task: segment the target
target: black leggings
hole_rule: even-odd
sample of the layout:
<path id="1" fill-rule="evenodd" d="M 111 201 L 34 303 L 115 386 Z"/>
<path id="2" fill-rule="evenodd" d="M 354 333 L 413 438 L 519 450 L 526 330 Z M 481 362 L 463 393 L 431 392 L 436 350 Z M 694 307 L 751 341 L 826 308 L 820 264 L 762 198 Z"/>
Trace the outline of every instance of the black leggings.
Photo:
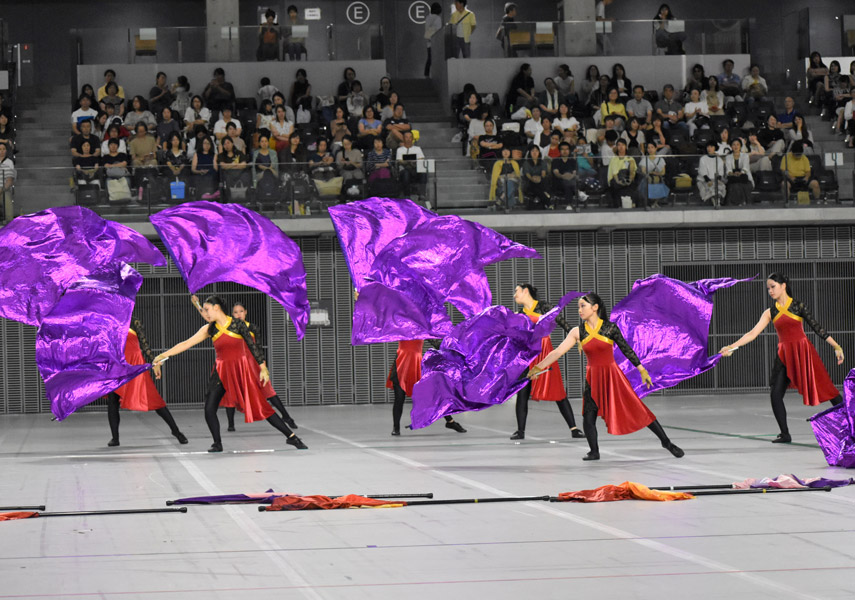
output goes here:
<path id="1" fill-rule="evenodd" d="M 111 430 L 112 439 L 119 440 L 120 408 L 120 397 L 114 392 L 106 396 L 107 404 L 107 412 L 109 425 Z M 167 407 L 154 410 L 166 423 L 169 427 L 172 434 L 180 433 L 180 431 Z"/>
<path id="2" fill-rule="evenodd" d="M 788 435 L 787 414 L 786 408 L 783 400 L 790 383 L 786 370 L 785 365 L 776 361 L 770 381 L 770 389 L 771 404 L 774 416 L 779 427 L 781 434 Z M 829 401 L 835 406 L 842 402 L 842 396 L 838 395 Z"/>
<path id="3" fill-rule="evenodd" d="M 592 397 L 590 386 L 586 382 L 583 398 L 583 426 L 585 435 L 589 444 L 590 451 L 595 454 L 599 454 L 598 443 L 598 438 L 596 426 L 598 412 L 598 408 Z M 658 420 L 654 420 L 648 427 L 657 437 L 665 449 L 671 447 L 671 442 Z"/>
<path id="4" fill-rule="evenodd" d="M 270 404 L 281 413 L 283 420 L 291 421 L 292 419 L 287 411 L 278 395 L 275 395 L 267 399 Z M 226 411 L 228 422 L 228 427 L 233 429 L 235 426 L 235 415 L 236 407 L 226 407 Z"/>
<path id="5" fill-rule="evenodd" d="M 401 386 L 398 379 L 396 362 L 392 362 L 389 378 L 393 385 L 394 402 L 393 403 L 393 427 L 396 431 L 400 429 L 400 422 L 402 415 L 406 394 L 404 390 Z M 453 418 L 450 416 L 445 416 L 445 422 L 452 422 Z"/>
<path id="6" fill-rule="evenodd" d="M 531 380 L 524 389 L 517 393 L 516 408 L 517 430 L 520 432 L 525 432 L 528 410 L 528 404 L 531 396 L 532 386 Z M 566 397 L 556 403 L 561 414 L 570 429 L 574 429 L 576 425 L 574 414 L 568 399 Z"/>
<path id="7" fill-rule="evenodd" d="M 217 412 L 220 402 L 225 395 L 226 391 L 218 377 L 216 382 L 211 382 L 205 401 L 204 409 L 205 419 L 211 433 L 214 443 L 221 444 L 220 427 Z M 288 437 L 294 434 L 278 414 L 274 414 L 266 419 L 268 423 Z"/>

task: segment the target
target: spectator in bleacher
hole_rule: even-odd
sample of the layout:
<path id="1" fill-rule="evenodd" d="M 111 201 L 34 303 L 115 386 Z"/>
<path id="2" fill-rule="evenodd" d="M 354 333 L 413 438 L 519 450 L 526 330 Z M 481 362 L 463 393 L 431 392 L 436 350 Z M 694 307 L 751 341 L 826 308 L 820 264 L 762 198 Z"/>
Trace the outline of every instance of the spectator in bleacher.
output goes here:
<path id="1" fill-rule="evenodd" d="M 535 105 L 536 99 L 535 85 L 532 76 L 532 69 L 530 63 L 523 63 L 520 67 L 518 72 L 512 79 L 507 97 L 508 108 L 515 112 L 523 107 L 531 107 Z"/>
<path id="2" fill-rule="evenodd" d="M 782 155 L 786 147 L 784 132 L 779 129 L 777 125 L 777 117 L 774 115 L 769 115 L 765 127 L 757 131 L 757 138 L 766 150 L 768 156 Z"/>
<path id="3" fill-rule="evenodd" d="M 100 174 L 99 170 L 100 162 L 100 149 L 93 150 L 93 143 L 89 140 L 84 140 L 81 145 L 78 155 L 74 157 L 72 162 L 75 168 L 75 175 L 78 182 L 82 181 L 86 184 L 100 184 Z"/>
<path id="4" fill-rule="evenodd" d="M 567 64 L 563 64 L 558 67 L 558 71 L 555 80 L 556 85 L 563 99 L 572 104 L 576 98 L 574 77 L 568 65 Z"/>
<path id="5" fill-rule="evenodd" d="M 149 104 L 152 112 L 156 115 L 161 115 L 164 107 L 171 107 L 175 97 L 167 82 L 167 75 L 163 72 L 157 72 L 155 85 L 149 90 Z"/>
<path id="6" fill-rule="evenodd" d="M 853 61 L 849 69 L 854 73 L 849 77 L 852 82 L 852 86 L 849 94 L 842 99 L 843 104 L 837 108 L 837 122 L 835 128 L 838 135 L 843 135 L 847 132 L 846 120 L 847 122 L 846 113 L 846 106 L 850 103 L 852 98 L 855 93 L 855 61 Z"/>
<path id="7" fill-rule="evenodd" d="M 194 177 L 194 186 L 196 190 L 196 198 L 200 199 L 204 196 L 214 194 L 218 187 L 219 171 L 216 149 L 214 142 L 209 136 L 205 136 L 197 139 L 198 146 L 192 158 L 191 165 L 191 172 Z"/>
<path id="8" fill-rule="evenodd" d="M 511 157 L 511 150 L 503 147 L 500 159 L 496 161 L 492 168 L 489 200 L 493 203 L 492 208 L 495 210 L 500 208 L 511 209 L 523 201 L 521 187 L 521 174 L 518 162 Z"/>
<path id="9" fill-rule="evenodd" d="M 724 94 L 719 88 L 718 78 L 714 75 L 707 77 L 707 88 L 702 91 L 700 97 L 701 101 L 707 103 L 707 110 L 709 115 L 724 115 Z"/>
<path id="10" fill-rule="evenodd" d="M 262 101 L 262 103 L 256 115 L 255 131 L 254 135 L 256 139 L 261 132 L 271 136 L 271 124 L 275 118 L 272 101 L 268 100 Z M 257 140 L 252 146 L 257 147 Z"/>
<path id="11" fill-rule="evenodd" d="M 504 6 L 504 15 L 495 36 L 500 43 L 503 50 L 504 55 L 510 57 L 516 57 L 517 55 L 515 50 L 511 44 L 510 36 L 509 32 L 516 28 L 517 4 L 508 1 Z"/>
<path id="12" fill-rule="evenodd" d="M 541 109 L 542 115 L 546 116 L 552 119 L 558 115 L 559 107 L 562 101 L 561 95 L 554 80 L 548 76 L 544 81 L 545 89 L 537 94 L 538 100 L 538 105 Z"/>
<path id="13" fill-rule="evenodd" d="M 487 118 L 483 120 L 484 134 L 480 135 L 477 142 L 479 149 L 478 157 L 481 164 L 486 168 L 486 166 L 499 158 L 503 144 L 500 137 L 496 135 L 495 128 L 495 123 L 491 119 Z"/>
<path id="14" fill-rule="evenodd" d="M 579 128 L 580 124 L 576 118 L 571 115 L 570 106 L 566 101 L 560 103 L 558 113 L 552 122 L 554 128 L 563 134 L 567 130 L 576 132 Z"/>
<path id="15" fill-rule="evenodd" d="M 835 60 L 829 64 L 829 72 L 825 79 L 825 87 L 823 119 L 829 121 L 837 119 L 837 111 L 845 106 L 845 104 L 849 98 L 851 83 L 849 77 L 841 72 L 841 68 L 839 62 Z"/>
<path id="16" fill-rule="evenodd" d="M 751 104 L 757 101 L 767 101 L 768 87 L 766 81 L 760 74 L 759 64 L 752 64 L 748 75 L 742 79 L 741 85 L 746 101 Z"/>
<path id="17" fill-rule="evenodd" d="M 115 123 L 108 126 L 105 137 L 102 141 L 101 150 L 101 155 L 103 156 L 109 152 L 109 140 L 117 140 L 118 152 L 122 154 L 127 154 L 127 148 L 125 140 L 121 138 L 121 127 Z"/>
<path id="18" fill-rule="evenodd" d="M 363 112 L 363 118 L 358 122 L 357 145 L 361 150 L 369 150 L 374 146 L 373 141 L 376 138 L 382 138 L 383 124 L 375 116 L 375 109 L 371 106 L 366 106 Z"/>
<path id="19" fill-rule="evenodd" d="M 430 13 L 426 18 L 425 22 L 424 37 L 426 46 L 427 54 L 424 70 L 424 77 L 430 77 L 430 72 L 432 60 L 432 42 L 435 35 L 442 30 L 443 26 L 441 15 L 442 13 L 442 5 L 438 2 L 432 2 L 430 8 Z"/>
<path id="20" fill-rule="evenodd" d="M 810 162 L 807 156 L 804 154 L 801 142 L 797 142 L 793 144 L 790 152 L 784 156 L 781 166 L 781 171 L 785 178 L 783 183 L 785 195 L 789 199 L 790 192 L 796 192 L 808 190 L 811 192 L 815 201 L 819 200 L 820 194 L 820 186 L 818 180 L 812 175 Z"/>
<path id="21" fill-rule="evenodd" d="M 615 153 L 609 162 L 607 178 L 607 182 L 611 190 L 612 197 L 614 208 L 620 208 L 623 204 L 623 197 L 633 198 L 635 190 L 635 182 L 637 170 L 637 165 L 635 159 L 627 155 L 627 146 L 625 140 L 618 139 L 615 145 Z"/>
<path id="22" fill-rule="evenodd" d="M 387 76 L 383 76 L 380 81 L 379 91 L 374 97 L 373 101 L 375 112 L 379 113 L 381 108 L 389 103 L 389 96 L 393 90 L 392 85 L 391 78 Z"/>
<path id="23" fill-rule="evenodd" d="M 181 132 L 181 127 L 177 120 L 173 119 L 172 109 L 167 106 L 162 108 L 161 115 L 161 120 L 156 129 L 157 146 L 165 149 L 165 144 L 170 135 L 173 131 L 179 133 Z"/>
<path id="24" fill-rule="evenodd" d="M 474 119 L 480 119 L 482 111 L 478 94 L 474 92 L 468 94 L 467 103 L 460 112 L 458 119 L 465 128 L 468 128 L 470 122 Z"/>
<path id="25" fill-rule="evenodd" d="M 172 85 L 171 89 L 174 96 L 174 99 L 170 107 L 172 108 L 173 114 L 179 116 L 184 115 L 191 104 L 190 85 L 186 76 L 180 75 Z"/>
<path id="26" fill-rule="evenodd" d="M 248 167 L 248 160 L 246 154 L 235 147 L 231 138 L 226 137 L 222 143 L 222 152 L 218 155 L 217 160 L 221 181 L 227 190 L 240 186 L 247 188 L 251 186 L 252 180 Z"/>
<path id="27" fill-rule="evenodd" d="M 381 179 L 389 179 L 392 177 L 391 172 L 392 159 L 391 158 L 391 151 L 385 147 L 382 137 L 377 136 L 373 140 L 373 148 L 368 154 L 366 160 L 366 171 L 369 183 Z"/>
<path id="28" fill-rule="evenodd" d="M 542 150 L 545 154 L 550 143 L 550 137 L 553 132 L 550 117 L 542 117 L 540 123 L 542 128 L 540 134 L 538 135 L 532 140 L 534 144 L 540 146 Z"/>
<path id="29" fill-rule="evenodd" d="M 99 138 L 99 140 L 103 139 L 106 135 L 106 130 L 109 125 L 107 120 L 108 116 L 104 111 L 100 111 L 92 123 L 91 133 Z"/>
<path id="30" fill-rule="evenodd" d="M 665 159 L 657 155 L 656 144 L 652 142 L 643 146 L 645 154 L 639 161 L 638 168 L 640 180 L 637 190 L 642 207 L 646 210 L 653 208 L 659 208 L 658 200 L 668 198 L 670 190 L 664 181 L 666 170 Z M 653 200 L 653 206 L 649 206 L 649 200 Z"/>
<path id="31" fill-rule="evenodd" d="M 16 134 L 15 129 L 11 124 L 9 114 L 7 109 L 0 109 L 0 144 L 5 145 L 8 151 L 8 154 L 13 154 Z"/>
<path id="32" fill-rule="evenodd" d="M 755 130 L 750 130 L 748 137 L 748 144 L 746 149 L 748 152 L 751 172 L 766 171 L 771 171 L 772 167 L 770 155 L 758 138 L 758 132 Z"/>
<path id="33" fill-rule="evenodd" d="M 530 141 L 539 139 L 540 134 L 543 132 L 543 126 L 541 120 L 541 111 L 539 107 L 536 106 L 531 109 L 531 117 L 525 122 L 523 130 L 525 135 Z"/>
<path id="34" fill-rule="evenodd" d="M 846 138 L 845 143 L 848 148 L 852 148 L 855 147 L 855 91 L 853 91 L 850 99 L 844 107 L 843 117 L 845 124 Z"/>
<path id="35" fill-rule="evenodd" d="M 343 81 L 338 85 L 336 97 L 337 102 L 341 104 L 345 103 L 351 91 L 352 84 L 356 79 L 356 75 L 355 70 L 351 67 L 345 67 L 343 74 Z"/>
<path id="36" fill-rule="evenodd" d="M 331 150 L 335 152 L 341 147 L 342 139 L 346 136 L 352 135 L 349 129 L 348 124 L 344 109 L 338 105 L 335 109 L 334 119 L 330 123 Z"/>
<path id="37" fill-rule="evenodd" d="M 118 125 L 120 129 L 120 137 L 123 138 L 129 137 L 130 133 L 128 129 L 124 127 L 123 118 L 114 113 L 115 107 L 111 103 L 104 106 L 107 117 L 106 120 L 107 125 Z"/>
<path id="38" fill-rule="evenodd" d="M 108 87 L 110 83 L 114 83 L 117 87 L 117 96 L 123 100 L 125 99 L 125 92 L 124 88 L 115 82 L 116 72 L 112 69 L 107 69 L 104 73 L 104 84 L 98 89 L 96 97 L 97 101 L 101 102 L 104 97 L 108 95 Z"/>
<path id="39" fill-rule="evenodd" d="M 685 102 L 688 102 L 690 98 L 692 90 L 696 90 L 700 93 L 708 88 L 708 80 L 703 66 L 699 64 L 695 64 L 692 68 L 691 72 L 683 91 L 683 97 Z"/>
<path id="40" fill-rule="evenodd" d="M 113 179 L 126 178 L 129 161 L 128 155 L 124 152 L 120 151 L 119 144 L 120 139 L 112 138 L 108 142 L 108 151 L 102 154 L 100 162 L 105 169 L 107 177 Z M 121 174 L 123 170 L 125 174 Z"/>
<path id="41" fill-rule="evenodd" d="M 657 147 L 657 155 L 662 156 L 667 155 L 671 153 L 671 149 L 667 142 L 667 138 L 663 129 L 663 118 L 657 114 L 653 116 L 652 127 L 650 130 L 646 131 L 645 136 L 646 141 L 655 143 Z"/>
<path id="42" fill-rule="evenodd" d="M 525 196 L 534 197 L 536 204 L 546 208 L 551 208 L 552 200 L 549 190 L 548 183 L 549 179 L 548 172 L 548 166 L 541 156 L 540 148 L 536 146 L 532 146 L 530 150 L 528 159 L 524 163 L 522 170 L 523 192 Z"/>
<path id="43" fill-rule="evenodd" d="M 828 74 L 828 67 L 825 65 L 819 52 L 813 51 L 810 55 L 810 61 L 809 66 L 806 72 L 806 76 L 808 81 L 807 90 L 810 95 L 810 103 L 816 106 L 820 106 L 824 92 L 824 82 L 825 78 Z"/>
<path id="44" fill-rule="evenodd" d="M 213 111 L 220 112 L 226 107 L 233 108 L 234 102 L 236 97 L 233 85 L 225 80 L 225 73 L 223 69 L 219 67 L 213 71 L 213 78 L 204 89 L 202 95 L 208 108 Z"/>
<path id="45" fill-rule="evenodd" d="M 666 84 L 663 89 L 663 97 L 656 103 L 655 108 L 656 113 L 662 120 L 662 124 L 663 128 L 667 128 L 688 129 L 688 125 L 684 120 L 684 113 L 682 105 L 673 98 L 674 94 L 674 87 L 670 84 Z"/>
<path id="46" fill-rule="evenodd" d="M 615 128 L 622 131 L 628 118 L 625 105 L 620 101 L 618 89 L 612 86 L 608 91 L 607 99 L 601 104 L 600 109 L 601 120 L 608 116 L 614 117 L 615 121 Z"/>
<path id="47" fill-rule="evenodd" d="M 804 118 L 800 113 L 795 114 L 791 128 L 787 130 L 787 142 L 790 147 L 797 142 L 801 142 L 805 153 L 810 154 L 814 154 L 814 144 L 812 132 L 808 128 Z"/>
<path id="48" fill-rule="evenodd" d="M 76 134 L 80 133 L 79 123 L 84 120 L 93 120 L 98 114 L 98 110 L 90 107 L 90 98 L 86 95 L 82 94 L 79 98 L 80 108 L 71 113 L 72 130 Z"/>
<path id="49" fill-rule="evenodd" d="M 342 190 L 346 192 L 348 182 L 353 181 L 361 181 L 366 178 L 362 169 L 363 163 L 363 153 L 352 145 L 354 140 L 351 135 L 346 135 L 342 140 L 342 146 L 341 150 L 336 157 L 336 163 L 343 180 Z"/>
<path id="50" fill-rule="evenodd" d="M 627 142 L 627 153 L 632 156 L 640 156 L 644 154 L 645 148 L 645 134 L 640 128 L 638 118 L 632 117 L 628 120 L 626 128 L 619 136 Z"/>
<path id="51" fill-rule="evenodd" d="M 150 111 L 146 109 L 146 104 L 145 99 L 138 95 L 133 97 L 131 104 L 131 110 L 126 113 L 124 120 L 124 126 L 135 131 L 137 123 L 144 123 L 147 128 L 150 132 L 156 128 L 157 122 L 154 116 Z"/>
<path id="52" fill-rule="evenodd" d="M 777 116 L 777 126 L 781 129 L 791 129 L 793 126 L 793 122 L 796 115 L 795 102 L 791 96 L 786 96 L 784 103 L 785 110 Z"/>
<path id="53" fill-rule="evenodd" d="M 17 175 L 16 169 L 14 163 L 9 156 L 5 145 L 0 144 L 0 209 L 4 209 L 5 205 L 5 194 L 9 192 L 14 185 Z M 5 215 L 5 220 L 11 220 L 12 215 Z"/>
<path id="54" fill-rule="evenodd" d="M 633 117 L 637 119 L 642 128 L 648 129 L 652 127 L 653 107 L 649 101 L 644 98 L 644 87 L 636 84 L 633 88 L 633 97 L 627 101 L 625 108 L 628 117 Z"/>
<path id="55" fill-rule="evenodd" d="M 730 59 L 725 59 L 722 64 L 723 68 L 723 72 L 717 76 L 719 86 L 725 97 L 725 102 L 729 103 L 733 101 L 742 101 L 743 97 L 741 79 L 739 75 L 733 72 L 734 65 L 734 61 Z"/>
<path id="56" fill-rule="evenodd" d="M 312 111 L 312 88 L 310 83 L 307 78 L 307 72 L 301 68 L 296 71 L 295 80 L 292 84 L 290 92 L 290 99 L 292 108 L 297 111 L 301 108 Z"/>
<path id="57" fill-rule="evenodd" d="M 382 105 L 379 115 L 380 120 L 385 121 L 392 117 L 395 111 L 395 107 L 400 103 L 399 94 L 395 91 L 391 91 L 386 99 L 386 103 Z"/>
<path id="58" fill-rule="evenodd" d="M 369 100 L 367 96 L 363 91 L 361 82 L 355 79 L 352 83 L 350 92 L 346 98 L 345 105 L 350 116 L 357 116 L 362 115 L 365 107 L 369 105 Z"/>
<path id="59" fill-rule="evenodd" d="M 281 34 L 279 26 L 276 22 L 276 12 L 269 7 L 264 14 L 265 22 L 259 26 L 258 35 L 258 48 L 256 54 L 257 61 L 268 61 L 279 60 L 279 46 Z"/>
<path id="60" fill-rule="evenodd" d="M 181 181 L 186 182 L 189 174 L 190 162 L 186 152 L 183 147 L 183 141 L 181 135 L 173 132 L 167 141 L 167 150 L 161 155 L 161 164 L 167 168 L 167 173 L 172 181 Z"/>
<path id="61" fill-rule="evenodd" d="M 676 55 L 685 54 L 682 43 L 686 38 L 685 32 L 673 32 L 669 30 L 669 21 L 674 20 L 674 16 L 668 4 L 662 4 L 654 18 L 654 34 L 656 46 L 666 50 L 666 55 Z"/>
<path id="62" fill-rule="evenodd" d="M 400 103 L 395 106 L 395 110 L 393 116 L 385 121 L 383 126 L 386 137 L 386 145 L 391 150 L 395 150 L 403 140 L 404 133 L 412 129 L 411 125 L 404 115 L 404 106 Z"/>
<path id="63" fill-rule="evenodd" d="M 575 145 L 573 153 L 577 163 L 577 176 L 580 181 L 590 178 L 596 178 L 598 174 L 594 164 L 595 160 L 590 153 L 591 145 L 584 140 L 580 138 Z M 584 199 L 582 197 L 580 191 L 580 199 Z"/>
<path id="64" fill-rule="evenodd" d="M 559 157 L 552 160 L 550 166 L 554 184 L 556 190 L 561 192 L 564 204 L 567 210 L 578 211 L 577 194 L 577 164 L 573 154 L 573 150 L 568 142 L 561 142 L 559 152 Z"/>
<path id="65" fill-rule="evenodd" d="M 605 116 L 600 113 L 603 102 L 607 101 L 609 96 L 609 92 L 611 88 L 610 83 L 610 78 L 606 75 L 601 75 L 599 81 L 599 86 L 592 91 L 588 99 L 588 104 L 590 108 L 590 112 L 594 115 L 595 120 L 597 120 L 599 115 L 600 122 Z"/>
<path id="66" fill-rule="evenodd" d="M 714 208 L 718 208 L 726 193 L 725 168 L 725 160 L 717 154 L 718 143 L 711 139 L 706 145 L 706 153 L 699 160 L 697 179 L 697 185 L 702 202 L 710 202 Z"/>
<path id="67" fill-rule="evenodd" d="M 424 174 L 418 172 L 418 161 L 424 159 L 424 155 L 422 149 L 414 143 L 413 135 L 412 131 L 406 131 L 403 135 L 403 140 L 401 145 L 396 149 L 396 161 L 398 169 L 398 176 L 402 187 L 402 191 L 405 197 L 412 198 L 413 193 L 412 184 L 420 184 L 424 182 Z"/>
<path id="68" fill-rule="evenodd" d="M 717 147 L 717 154 L 720 156 L 726 156 L 732 152 L 730 136 L 730 130 L 727 128 L 723 128 L 719 133 L 717 137 L 718 146 Z"/>
<path id="69" fill-rule="evenodd" d="M 102 109 L 109 113 L 108 106 L 112 106 L 115 114 L 121 117 L 124 115 L 125 110 L 124 101 L 124 97 L 118 95 L 119 86 L 115 82 L 111 81 L 106 86 L 106 95 L 100 99 L 100 104 Z"/>
<path id="70" fill-rule="evenodd" d="M 130 140 L 128 144 L 131 163 L 134 168 L 134 174 L 138 186 L 144 172 L 157 166 L 157 158 L 158 144 L 153 136 L 149 133 L 148 129 L 144 123 L 138 123 L 135 129 L 135 134 Z M 163 145 L 165 151 L 168 147 L 167 140 L 164 140 Z M 171 133 L 179 133 L 174 131 Z"/>
<path id="71" fill-rule="evenodd" d="M 97 102 L 95 92 L 91 84 L 86 83 L 81 86 L 80 96 L 87 95 L 90 99 L 90 107 L 97 107 Z M 79 101 L 79 96 L 78 98 L 78 103 L 76 108 L 80 108 Z"/>
<path id="72" fill-rule="evenodd" d="M 241 137 L 240 132 L 234 122 L 229 122 L 226 126 L 227 135 L 219 141 L 219 150 L 222 150 L 222 144 L 226 139 L 230 139 L 237 150 L 245 154 L 247 153 L 247 149 L 245 141 Z M 263 133 L 263 135 L 267 135 L 269 140 L 271 139 L 270 133 Z"/>
<path id="73" fill-rule="evenodd" d="M 270 123 L 270 142 L 273 143 L 277 154 L 286 149 L 290 144 L 290 136 L 294 130 L 293 123 L 287 120 L 286 110 L 284 106 L 281 105 L 276 107 L 274 118 Z"/>
<path id="74" fill-rule="evenodd" d="M 490 117 L 489 109 L 485 107 L 481 107 L 480 114 L 476 114 L 476 118 L 470 119 L 467 130 L 467 137 L 470 154 L 476 153 L 480 148 L 479 143 L 480 137 L 486 134 L 485 123 Z"/>
<path id="75" fill-rule="evenodd" d="M 294 110 L 287 104 L 285 96 L 280 92 L 276 92 L 272 98 L 274 115 L 278 106 L 282 106 L 285 108 L 287 120 L 293 123 L 296 123 L 296 116 Z"/>
<path id="76" fill-rule="evenodd" d="M 612 77 L 610 83 L 613 88 L 617 89 L 620 103 L 625 103 L 629 100 L 633 88 L 631 80 L 626 75 L 624 67 L 621 63 L 615 63 L 612 68 Z"/>
<path id="77" fill-rule="evenodd" d="M 215 123 L 213 132 L 216 139 L 219 140 L 227 136 L 226 125 L 229 123 L 234 123 L 237 129 L 239 136 L 242 132 L 242 128 L 240 122 L 232 117 L 232 110 L 231 106 L 225 106 L 221 112 L 221 118 Z"/>
<path id="78" fill-rule="evenodd" d="M 600 157 L 605 167 L 614 154 L 613 150 L 617 141 L 620 137 L 620 133 L 614 127 L 614 118 L 611 116 L 606 117 L 605 126 L 597 131 L 597 135 L 596 142 L 599 148 Z"/>
<path id="79" fill-rule="evenodd" d="M 724 201 L 724 205 L 744 205 L 750 201 L 753 188 L 753 178 L 751 170 L 749 156 L 742 149 L 742 142 L 741 138 L 735 138 L 731 145 L 731 153 L 725 157 L 726 195 Z"/>
<path id="80" fill-rule="evenodd" d="M 597 65 L 590 65 L 586 70 L 584 79 L 580 83 L 577 90 L 579 101 L 584 103 L 588 103 L 590 97 L 594 90 L 598 88 L 600 84 L 600 74 Z"/>
<path id="81" fill-rule="evenodd" d="M 546 146 L 541 147 L 541 150 L 545 158 L 552 160 L 559 158 L 561 154 L 560 144 L 563 143 L 561 133 L 556 131 L 552 131 L 549 136 L 549 140 Z"/>
<path id="82" fill-rule="evenodd" d="M 184 115 L 185 131 L 189 137 L 197 126 L 208 127 L 211 119 L 211 111 L 204 105 L 202 97 L 198 95 L 194 95 L 191 101 L 190 107 L 188 107 Z"/>
<path id="83" fill-rule="evenodd" d="M 197 148 L 201 148 L 202 141 L 207 137 L 209 137 L 209 131 L 203 126 L 199 125 L 194 128 L 193 137 L 187 142 L 187 153 L 188 159 L 192 160 Z"/>
<path id="84" fill-rule="evenodd" d="M 260 81 L 260 88 L 257 90 L 256 95 L 259 105 L 263 103 L 266 100 L 273 102 L 273 98 L 275 94 L 279 93 L 279 89 L 273 85 L 268 77 L 262 77 Z"/>
<path id="85" fill-rule="evenodd" d="M 449 24 L 454 27 L 455 45 L 454 58 L 469 58 L 471 55 L 471 35 L 475 31 L 477 23 L 476 22 L 475 14 L 467 8 L 467 0 L 454 0 L 455 10 L 450 17 Z"/>
<path id="86" fill-rule="evenodd" d="M 307 159 L 307 153 L 302 143 L 299 130 L 294 130 L 289 137 L 289 144 L 281 153 L 277 151 L 277 155 L 281 165 L 284 170 L 292 174 L 300 172 L 306 167 Z"/>
<path id="87" fill-rule="evenodd" d="M 87 141 L 90 145 L 91 151 L 94 156 L 99 156 L 102 154 L 100 138 L 91 133 L 93 121 L 92 119 L 87 119 L 81 122 L 79 126 L 80 132 L 71 138 L 69 145 L 72 157 L 76 158 L 80 156 L 83 143 Z"/>
<path id="88" fill-rule="evenodd" d="M 696 89 L 692 89 L 690 93 L 690 101 L 684 106 L 684 114 L 689 130 L 689 136 L 693 137 L 697 128 L 709 128 L 708 107 L 706 102 L 701 101 L 700 96 L 700 92 Z"/>
<path id="89" fill-rule="evenodd" d="M 292 61 L 297 60 L 301 60 L 302 54 L 306 53 L 306 49 L 305 44 L 306 38 L 293 36 L 293 32 L 292 27 L 304 25 L 304 23 L 296 6 L 290 4 L 287 9 L 288 17 L 286 24 L 283 44 L 285 53 Z"/>

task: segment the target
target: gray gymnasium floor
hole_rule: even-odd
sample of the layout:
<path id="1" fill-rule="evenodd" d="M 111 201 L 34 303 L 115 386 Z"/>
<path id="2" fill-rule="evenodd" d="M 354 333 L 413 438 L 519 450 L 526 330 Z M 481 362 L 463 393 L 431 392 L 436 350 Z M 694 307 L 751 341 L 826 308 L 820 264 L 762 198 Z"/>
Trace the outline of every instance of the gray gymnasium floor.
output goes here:
<path id="1" fill-rule="evenodd" d="M 187 514 L 52 518 L 0 523 L 0 598 L 242 599 L 559 598 L 649 598 L 663 594 L 704 598 L 853 598 L 855 591 L 855 486 L 834 491 L 709 497 L 670 503 L 628 502 L 593 504 L 516 503 L 260 514 L 255 506 L 191 507 Z M 804 418 L 814 412 L 788 393 L 793 446 L 770 445 L 775 425 L 765 396 L 651 398 L 648 403 L 687 456 L 679 460 L 670 456 L 647 429 L 626 437 L 607 436 L 600 422 L 601 462 L 582 463 L 586 440 L 570 440 L 554 405 L 531 405 L 527 440 L 519 445 L 507 440 L 515 424 L 511 404 L 459 418 L 470 431 L 460 435 L 436 424 L 427 430 L 390 437 L 391 406 L 301 407 L 292 411 L 309 451 L 294 451 L 267 423 L 239 424 L 237 433 L 223 433 L 227 453 L 206 455 L 210 441 L 200 410 L 175 413 L 191 444 L 178 447 L 156 414 L 122 413 L 122 447 L 109 450 L 105 414 L 78 414 L 61 424 L 50 422 L 48 415 L 0 418 L 0 503 L 46 502 L 50 510 L 161 507 L 168 498 L 207 494 L 276 491 L 310 494 L 433 492 L 439 498 L 550 494 L 631 480 L 650 485 L 710 484 L 789 473 L 845 479 L 855 473 L 827 467 Z"/>

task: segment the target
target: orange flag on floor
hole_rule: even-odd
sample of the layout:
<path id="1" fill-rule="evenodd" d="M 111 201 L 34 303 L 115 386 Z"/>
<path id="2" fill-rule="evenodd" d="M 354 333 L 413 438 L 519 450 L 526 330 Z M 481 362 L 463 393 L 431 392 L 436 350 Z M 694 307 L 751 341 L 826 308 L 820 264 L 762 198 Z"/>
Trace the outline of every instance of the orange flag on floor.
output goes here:
<path id="1" fill-rule="evenodd" d="M 605 485 L 595 489 L 560 493 L 558 497 L 559 501 L 574 502 L 603 502 L 627 500 L 669 501 L 694 499 L 693 495 L 689 493 L 653 490 L 642 484 L 626 481 L 619 485 Z"/>
<path id="2" fill-rule="evenodd" d="M 319 495 L 303 496 L 287 495 L 273 499 L 272 505 L 265 509 L 269 511 L 290 510 L 320 510 L 367 507 L 396 507 L 405 506 L 406 502 L 391 502 L 387 500 L 374 499 L 351 494 L 335 498 Z"/>
<path id="3" fill-rule="evenodd" d="M 37 517 L 39 516 L 39 512 L 29 512 L 24 511 L 20 512 L 14 512 L 0 513 L 0 521 L 7 521 L 14 520 Z"/>

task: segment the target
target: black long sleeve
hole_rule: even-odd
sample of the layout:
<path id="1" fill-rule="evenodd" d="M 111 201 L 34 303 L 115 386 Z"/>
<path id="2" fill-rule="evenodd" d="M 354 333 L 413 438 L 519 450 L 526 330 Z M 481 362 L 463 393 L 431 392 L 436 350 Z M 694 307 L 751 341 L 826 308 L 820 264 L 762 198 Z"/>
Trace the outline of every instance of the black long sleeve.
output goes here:
<path id="1" fill-rule="evenodd" d="M 555 323 L 564 330 L 565 334 L 569 333 L 572 327 L 568 323 L 564 318 L 564 317 L 559 314 L 556 319 Z M 538 304 L 536 308 L 537 312 L 542 315 L 548 312 L 554 308 L 554 306 L 544 302 Z"/>
<path id="2" fill-rule="evenodd" d="M 147 337 L 143 326 L 140 320 L 132 317 L 130 327 L 137 335 L 139 345 L 144 358 L 147 363 L 152 363 L 154 359 L 154 354 L 147 339 Z"/>
<path id="3" fill-rule="evenodd" d="M 641 362 L 634 351 L 629 345 L 623 336 L 617 325 L 611 322 L 606 322 L 601 329 L 600 334 L 614 341 L 615 343 L 627 359 L 636 367 L 640 366 Z"/>
<path id="4" fill-rule="evenodd" d="M 826 329 L 815 319 L 803 302 L 793 299 L 788 311 L 792 314 L 802 318 L 821 339 L 826 340 L 830 335 Z M 773 320 L 779 312 L 776 305 L 773 305 L 770 310 Z"/>
<path id="5" fill-rule="evenodd" d="M 230 324 L 226 330 L 238 334 L 243 338 L 256 362 L 260 365 L 265 362 L 265 356 L 260 347 L 253 339 L 249 329 L 243 321 L 238 319 L 232 319 Z M 216 322 L 212 322 L 209 326 L 208 332 L 210 337 L 214 337 L 219 331 Z"/>

